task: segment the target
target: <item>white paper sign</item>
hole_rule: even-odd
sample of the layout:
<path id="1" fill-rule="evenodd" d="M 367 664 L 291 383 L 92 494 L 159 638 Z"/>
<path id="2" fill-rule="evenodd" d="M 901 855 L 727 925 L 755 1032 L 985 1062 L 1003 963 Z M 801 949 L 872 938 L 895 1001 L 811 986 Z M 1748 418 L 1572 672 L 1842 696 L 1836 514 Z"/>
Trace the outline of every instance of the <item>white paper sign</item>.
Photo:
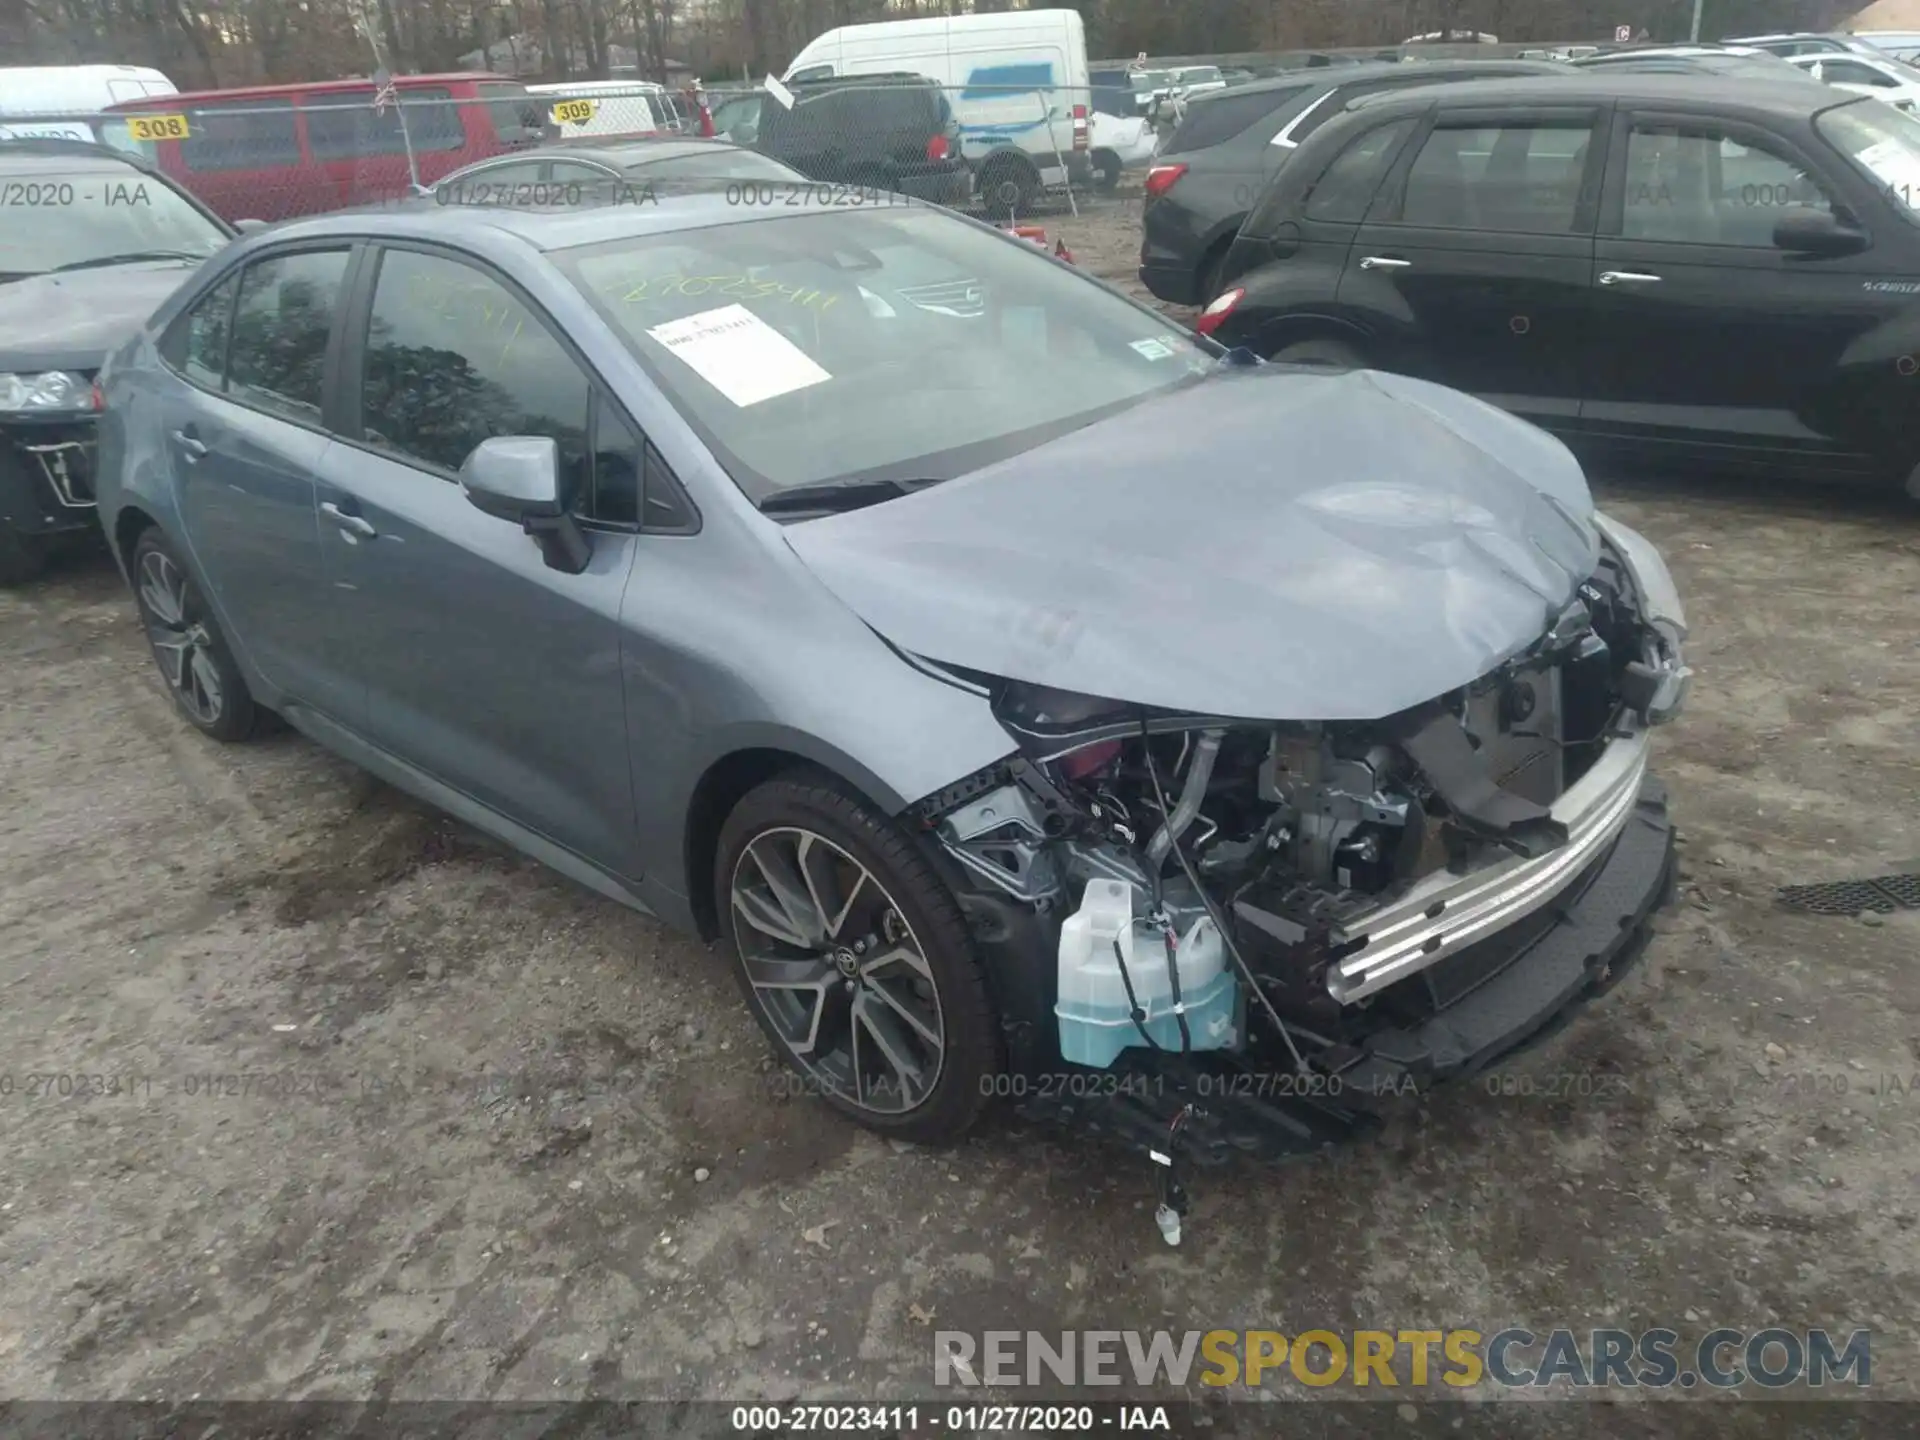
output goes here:
<path id="1" fill-rule="evenodd" d="M 1166 358 L 1175 353 L 1172 347 L 1159 338 L 1146 338 L 1129 343 L 1130 347 L 1148 360 L 1158 360 Z"/>
<path id="2" fill-rule="evenodd" d="M 832 376 L 772 326 L 742 305 L 734 304 L 650 327 L 647 334 L 717 389 L 736 406 L 745 407 L 829 380 Z"/>
<path id="3" fill-rule="evenodd" d="M 1881 141 L 1859 152 L 1857 159 L 1885 185 L 1892 199 L 1913 208 L 1920 208 L 1920 157 L 1896 141 Z"/>
<path id="4" fill-rule="evenodd" d="M 1614 37 L 1616 42 L 1630 42 L 1633 37 L 1633 28 L 1629 25 L 1620 25 L 1615 27 Z"/>
<path id="5" fill-rule="evenodd" d="M 791 91 L 779 80 L 768 73 L 764 82 L 764 88 L 783 108 L 791 111 L 795 105 L 795 98 Z"/>

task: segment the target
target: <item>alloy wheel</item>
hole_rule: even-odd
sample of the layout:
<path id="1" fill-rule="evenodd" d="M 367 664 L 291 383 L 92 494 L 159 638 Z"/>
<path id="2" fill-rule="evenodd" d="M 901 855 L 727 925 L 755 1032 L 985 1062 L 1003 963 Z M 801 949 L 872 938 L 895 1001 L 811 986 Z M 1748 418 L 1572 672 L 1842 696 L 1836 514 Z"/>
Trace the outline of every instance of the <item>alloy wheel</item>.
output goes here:
<path id="1" fill-rule="evenodd" d="M 140 560 L 139 591 L 148 637 L 163 675 L 181 703 L 202 725 L 218 723 L 224 703 L 223 687 L 211 652 L 212 638 L 205 625 L 196 615 L 188 579 L 177 563 L 159 550 L 147 550 Z"/>
<path id="2" fill-rule="evenodd" d="M 810 1076 L 847 1103 L 878 1114 L 901 1114 L 922 1104 L 939 1080 L 945 1052 L 945 1032 L 939 993 L 926 953 L 898 905 L 873 873 L 834 842 L 806 828 L 780 827 L 762 830 L 741 852 L 730 884 L 735 940 L 754 1001 L 792 1055 Z"/>

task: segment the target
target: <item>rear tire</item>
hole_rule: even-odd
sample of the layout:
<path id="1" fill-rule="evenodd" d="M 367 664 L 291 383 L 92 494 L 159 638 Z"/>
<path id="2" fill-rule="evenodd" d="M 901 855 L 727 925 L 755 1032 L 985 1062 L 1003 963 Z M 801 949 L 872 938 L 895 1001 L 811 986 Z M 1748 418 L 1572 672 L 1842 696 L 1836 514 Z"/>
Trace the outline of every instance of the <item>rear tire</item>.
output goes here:
<path id="1" fill-rule="evenodd" d="M 47 544 L 37 537 L 24 535 L 0 521 L 0 589 L 27 585 L 45 572 L 47 559 Z"/>
<path id="2" fill-rule="evenodd" d="M 1099 149 L 1092 152 L 1091 158 L 1093 185 L 1096 191 L 1103 194 L 1110 194 L 1118 188 L 1123 168 L 1118 154 L 1108 149 Z"/>
<path id="3" fill-rule="evenodd" d="M 1343 370 L 1367 368 L 1365 357 L 1354 347 L 1346 342 L 1324 337 L 1317 337 L 1293 342 L 1275 350 L 1267 358 L 1276 363 L 1303 365 L 1336 370 Z"/>
<path id="4" fill-rule="evenodd" d="M 227 744 L 244 740 L 254 733 L 259 711 L 193 575 L 156 526 L 142 532 L 133 551 L 130 568 L 137 607 L 156 662 L 181 715 L 202 732 Z"/>
<path id="5" fill-rule="evenodd" d="M 715 860 L 714 892 L 736 975 L 756 1020 L 804 1089 L 868 1128 L 890 1136 L 928 1143 L 948 1142 L 965 1133 L 981 1114 L 1004 1064 L 995 1010 L 955 897 L 916 845 L 896 824 L 823 772 L 799 769 L 762 784 L 742 799 L 723 825 Z"/>
<path id="6" fill-rule="evenodd" d="M 989 159 L 980 172 L 979 189 L 989 215 L 998 221 L 1031 215 L 1040 193 L 1040 175 L 1030 161 L 1019 155 L 1002 154 Z"/>

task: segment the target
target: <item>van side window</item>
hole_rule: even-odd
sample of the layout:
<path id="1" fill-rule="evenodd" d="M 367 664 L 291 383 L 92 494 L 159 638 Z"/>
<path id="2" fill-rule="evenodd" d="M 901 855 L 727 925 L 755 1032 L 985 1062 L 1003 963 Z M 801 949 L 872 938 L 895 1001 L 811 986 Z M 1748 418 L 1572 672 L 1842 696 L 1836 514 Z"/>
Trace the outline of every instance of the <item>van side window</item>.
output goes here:
<path id="1" fill-rule="evenodd" d="M 292 100 L 287 98 L 262 97 L 204 104 L 187 108 L 188 136 L 180 142 L 182 160 L 189 171 L 201 173 L 296 166 L 301 160 Z"/>
<path id="2" fill-rule="evenodd" d="M 787 78 L 787 85 L 807 83 L 832 77 L 835 69 L 830 63 L 802 68 Z"/>
<path id="3" fill-rule="evenodd" d="M 405 155 L 408 141 L 416 153 L 460 150 L 465 143 L 461 120 L 446 88 L 409 88 L 401 92 L 397 103 L 374 109 L 374 89 L 312 94 L 303 101 L 311 153 L 316 160 L 347 160 L 389 155 Z M 402 128 L 401 106 L 404 110 L 405 132 Z"/>

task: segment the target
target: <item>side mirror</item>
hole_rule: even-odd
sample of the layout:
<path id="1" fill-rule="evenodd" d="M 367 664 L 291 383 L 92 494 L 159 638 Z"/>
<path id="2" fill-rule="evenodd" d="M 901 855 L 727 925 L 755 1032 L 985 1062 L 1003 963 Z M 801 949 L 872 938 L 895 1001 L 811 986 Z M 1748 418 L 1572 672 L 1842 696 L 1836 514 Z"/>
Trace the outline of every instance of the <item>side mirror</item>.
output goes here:
<path id="1" fill-rule="evenodd" d="M 1829 258 L 1856 254 L 1868 247 L 1868 238 L 1865 233 L 1828 212 L 1803 206 L 1789 211 L 1780 218 L 1773 229 L 1774 248 L 1794 254 L 1815 258 Z"/>
<path id="2" fill-rule="evenodd" d="M 585 535 L 565 508 L 561 490 L 558 444 L 551 436 L 502 436 L 485 439 L 469 453 L 458 475 L 470 503 L 487 515 L 517 524 L 540 544 L 548 567 L 576 575 L 585 569 L 591 554 Z"/>
<path id="3" fill-rule="evenodd" d="M 244 218 L 234 222 L 234 228 L 242 235 L 249 235 L 261 232 L 269 228 L 268 222 L 257 218 Z"/>

